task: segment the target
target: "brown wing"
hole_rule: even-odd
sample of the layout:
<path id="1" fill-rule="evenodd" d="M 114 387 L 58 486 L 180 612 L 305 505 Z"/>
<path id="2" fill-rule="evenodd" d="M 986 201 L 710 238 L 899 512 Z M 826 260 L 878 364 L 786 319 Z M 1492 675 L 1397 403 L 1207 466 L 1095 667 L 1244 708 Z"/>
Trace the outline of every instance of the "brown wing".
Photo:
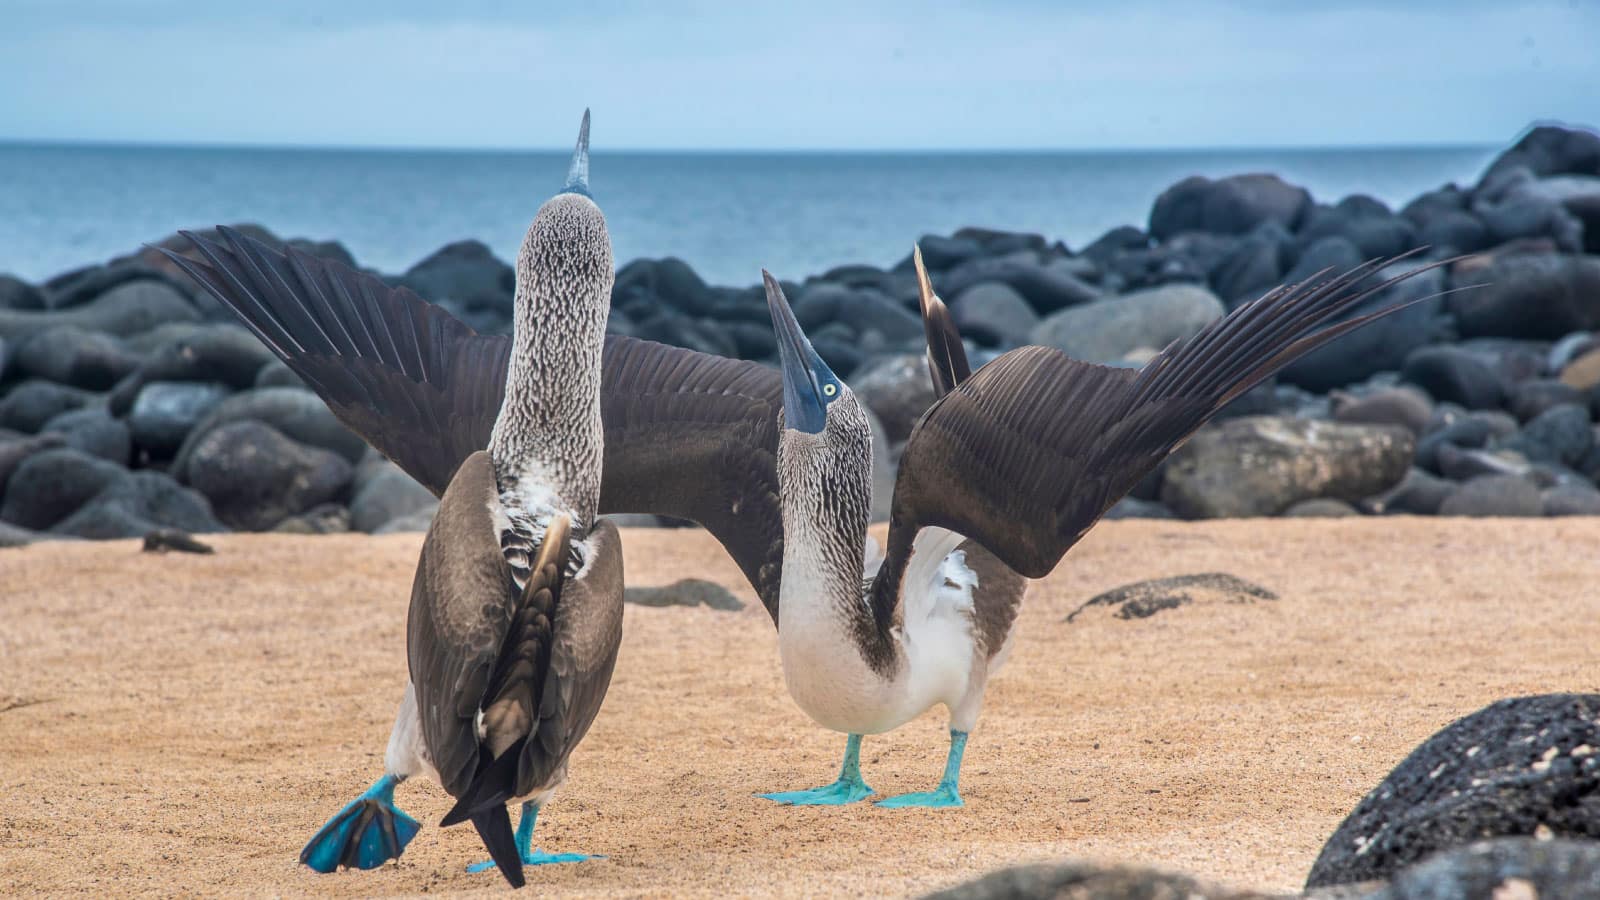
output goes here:
<path id="1" fill-rule="evenodd" d="M 553 621 L 553 637 L 536 709 L 537 723 L 522 751 L 517 778 L 517 796 L 523 796 L 547 784 L 588 731 L 602 704 L 611 679 L 622 634 L 623 602 L 623 563 L 619 536 L 614 525 L 602 519 L 590 531 L 590 561 L 580 576 L 565 579 Z"/>
<path id="2" fill-rule="evenodd" d="M 437 495 L 443 493 L 461 461 L 487 444 L 503 396 L 510 339 L 481 335 L 407 289 L 390 287 L 374 276 L 291 249 L 283 253 L 223 227 L 221 243 L 188 234 L 206 261 L 167 254 L 238 316 L 278 356 L 313 388 L 343 422 Z M 662 514 L 701 523 L 725 545 L 775 619 L 783 553 L 775 468 L 781 375 L 763 366 L 620 336 L 607 336 L 603 355 L 602 412 L 606 436 L 600 512 Z"/>
<path id="3" fill-rule="evenodd" d="M 1042 578 L 1113 503 L 1222 407 L 1294 359 L 1404 305 L 1400 305 L 1330 325 L 1324 324 L 1396 281 L 1418 274 L 1423 267 L 1373 286 L 1367 278 L 1386 262 L 1371 262 L 1336 278 L 1319 278 L 1277 289 L 1166 349 L 1141 370 L 1110 368 L 1076 361 L 1043 346 L 1018 348 L 991 362 L 931 407 L 914 431 L 901 460 L 894 497 L 886 560 L 874 585 L 873 607 L 880 621 L 890 621 L 913 539 L 920 528 L 939 525 L 975 540 L 1024 577 Z"/>
<path id="4" fill-rule="evenodd" d="M 520 593 L 500 549 L 499 535 L 489 508 L 498 496 L 492 466 L 485 451 L 469 455 L 445 492 L 423 545 L 413 588 L 407 631 L 408 660 L 425 742 L 445 789 L 453 796 L 461 796 L 471 784 L 480 759 L 476 718 L 487 696 Z"/>

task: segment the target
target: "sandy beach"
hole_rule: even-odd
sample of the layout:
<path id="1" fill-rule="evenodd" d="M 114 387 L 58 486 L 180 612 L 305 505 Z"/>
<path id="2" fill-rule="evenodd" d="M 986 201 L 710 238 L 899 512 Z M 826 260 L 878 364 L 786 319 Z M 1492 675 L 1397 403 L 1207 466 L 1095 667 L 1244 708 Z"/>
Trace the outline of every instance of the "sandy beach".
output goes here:
<path id="1" fill-rule="evenodd" d="M 575 756 L 570 783 L 540 818 L 539 847 L 607 855 L 606 860 L 529 870 L 531 891 L 584 896 L 911 894 L 955 883 L 1007 864 L 1077 857 L 1155 864 L 1246 888 L 1297 889 L 1325 839 L 1358 799 L 1428 734 L 1500 697 L 1600 687 L 1600 520 L 1365 519 L 1332 521 L 1114 522 L 1100 525 L 1026 601 L 1010 665 L 993 683 L 963 771 L 964 810 L 782 809 L 752 795 L 831 780 L 844 740 L 815 726 L 786 697 L 772 624 L 731 562 L 704 533 L 655 529 L 624 532 L 629 583 L 660 586 L 688 576 L 715 580 L 748 602 L 743 612 L 629 606 L 622 654 L 605 709 Z M 500 877 L 463 871 L 485 854 L 471 828 L 432 828 L 450 803 L 437 785 L 405 784 L 396 800 L 426 826 L 401 860 L 378 871 L 319 876 L 297 864 L 298 849 L 325 819 L 375 778 L 405 675 L 404 619 L 420 535 L 303 537 L 214 536 L 215 556 L 141 554 L 136 541 L 41 544 L 0 554 L 0 894 L 27 895 L 85 891 L 169 895 L 382 895 L 504 892 Z M 1224 571 L 1276 592 L 1279 600 L 1191 605 L 1132 621 L 1098 609 L 1064 620 L 1095 593 L 1145 578 Z M 930 788 L 946 753 L 944 712 L 937 709 L 894 733 L 865 740 L 862 769 L 882 794 Z"/>

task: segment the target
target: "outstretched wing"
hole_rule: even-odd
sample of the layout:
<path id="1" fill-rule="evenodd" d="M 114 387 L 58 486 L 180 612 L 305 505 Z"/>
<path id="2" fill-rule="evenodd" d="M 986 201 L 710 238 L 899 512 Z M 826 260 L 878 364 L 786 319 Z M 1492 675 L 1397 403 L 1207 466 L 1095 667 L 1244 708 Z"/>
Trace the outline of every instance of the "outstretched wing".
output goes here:
<path id="1" fill-rule="evenodd" d="M 504 393 L 511 342 L 507 337 L 481 335 L 408 289 L 391 287 L 372 275 L 295 250 L 279 251 L 224 227 L 219 242 L 186 233 L 204 259 L 167 255 L 232 311 L 325 401 L 343 422 L 433 492 L 441 496 L 462 460 L 486 446 Z M 783 543 L 775 467 L 782 376 L 763 366 L 615 335 L 605 338 L 601 395 L 605 448 L 600 513 L 650 513 L 702 523 L 726 547 L 776 619 Z"/>
<path id="2" fill-rule="evenodd" d="M 878 621 L 889 621 L 898 600 L 899 583 L 918 530 L 935 525 L 974 539 L 1025 577 L 1043 578 L 1096 521 L 1141 478 L 1229 402 L 1298 357 L 1401 307 L 1395 306 L 1334 324 L 1325 324 L 1393 283 L 1423 271 L 1426 266 L 1374 285 L 1368 277 L 1392 261 L 1373 261 L 1335 278 L 1319 277 L 1279 288 L 1167 348 L 1141 370 L 1105 367 L 1074 360 L 1054 349 L 1032 346 L 1009 351 L 980 370 L 932 406 L 914 431 L 903 454 L 896 484 L 886 559 L 872 592 Z"/>

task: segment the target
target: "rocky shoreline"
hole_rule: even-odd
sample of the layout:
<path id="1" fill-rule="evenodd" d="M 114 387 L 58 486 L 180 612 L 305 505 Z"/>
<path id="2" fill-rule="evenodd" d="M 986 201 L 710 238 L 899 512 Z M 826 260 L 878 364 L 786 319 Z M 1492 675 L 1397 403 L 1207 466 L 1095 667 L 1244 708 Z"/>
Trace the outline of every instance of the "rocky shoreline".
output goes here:
<path id="1" fill-rule="evenodd" d="M 1038 235 L 974 229 L 920 238 L 924 256 L 977 364 L 1020 343 L 1046 344 L 1088 361 L 1129 366 L 1281 282 L 1427 246 L 1423 260 L 1462 258 L 1375 296 L 1369 307 L 1428 298 L 1296 363 L 1201 432 L 1111 512 L 1116 517 L 1334 516 L 1368 514 L 1539 516 L 1600 515 L 1600 134 L 1542 125 L 1499 156 L 1474 186 L 1441 186 L 1395 211 L 1364 195 L 1325 204 L 1271 174 L 1185 179 L 1159 195 L 1145 228 L 1118 227 L 1077 252 Z M 426 528 L 435 502 L 429 493 L 366 447 L 224 310 L 159 254 L 149 249 L 34 284 L 0 274 L 0 547 L 44 538 L 134 538 L 163 527 L 191 531 L 385 532 Z M 886 505 L 897 453 L 931 396 L 910 258 L 888 269 L 849 264 L 785 286 L 817 349 L 875 413 L 879 507 Z M 708 286 L 685 262 L 633 260 L 618 270 L 610 330 L 722 355 L 771 362 L 776 349 L 761 289 Z M 505 332 L 511 321 L 513 270 L 476 240 L 448 245 L 389 282 L 409 287 L 481 331 Z M 358 265 L 338 243 L 289 240 L 306 251 Z M 272 244 L 286 243 L 257 225 L 239 228 Z M 158 245 L 191 253 L 186 241 L 172 235 Z"/>

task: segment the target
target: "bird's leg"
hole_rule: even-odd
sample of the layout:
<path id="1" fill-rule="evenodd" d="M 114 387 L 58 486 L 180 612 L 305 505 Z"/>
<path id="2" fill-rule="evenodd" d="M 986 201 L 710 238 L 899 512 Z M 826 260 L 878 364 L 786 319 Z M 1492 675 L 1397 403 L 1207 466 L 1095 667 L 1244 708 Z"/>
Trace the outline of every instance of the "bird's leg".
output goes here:
<path id="1" fill-rule="evenodd" d="M 920 807 L 961 807 L 963 802 L 958 790 L 959 773 L 968 733 L 952 729 L 950 733 L 951 741 L 946 765 L 938 787 L 934 791 L 902 794 L 877 802 L 877 806 L 889 808 Z"/>
<path id="2" fill-rule="evenodd" d="M 515 838 L 516 846 L 524 866 L 585 861 L 589 859 L 605 857 L 574 853 L 565 853 L 553 854 L 534 849 L 532 843 L 539 807 L 532 802 L 524 802 Z M 494 869 L 497 865 L 491 860 L 468 866 L 468 872 L 481 872 Z"/>
<path id="3" fill-rule="evenodd" d="M 405 777 L 387 772 L 365 792 L 330 818 L 302 850 L 299 861 L 318 872 L 329 873 L 341 867 L 372 869 L 401 854 L 420 829 L 419 823 L 394 805 L 393 796 L 395 788 Z"/>
<path id="4" fill-rule="evenodd" d="M 863 781 L 859 765 L 861 735 L 851 733 L 848 737 L 846 751 L 839 777 L 833 784 L 813 789 L 757 795 L 785 805 L 842 805 L 857 802 L 870 796 L 875 792 Z"/>

